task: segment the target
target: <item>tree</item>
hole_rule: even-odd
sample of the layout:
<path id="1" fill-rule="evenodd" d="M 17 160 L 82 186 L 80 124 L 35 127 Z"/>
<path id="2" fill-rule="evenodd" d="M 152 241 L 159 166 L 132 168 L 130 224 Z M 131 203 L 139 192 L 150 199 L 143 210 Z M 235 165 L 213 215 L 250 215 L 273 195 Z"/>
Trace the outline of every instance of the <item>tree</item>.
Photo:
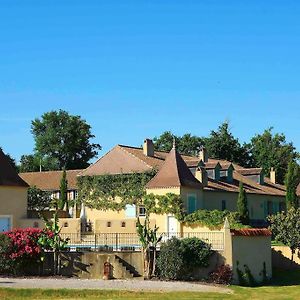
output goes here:
<path id="1" fill-rule="evenodd" d="M 177 137 L 170 131 L 165 131 L 158 137 L 154 137 L 153 140 L 155 150 L 160 151 L 168 152 L 172 149 L 173 145 L 173 141 L 175 137 L 175 140 L 178 147 L 178 137 Z"/>
<path id="2" fill-rule="evenodd" d="M 272 234 L 276 241 L 281 242 L 290 248 L 292 253 L 291 260 L 292 262 L 296 250 L 300 248 L 300 208 L 296 209 L 292 207 L 288 211 L 279 213 L 268 217 L 268 221 L 270 222 L 270 229 L 272 230 Z"/>
<path id="3" fill-rule="evenodd" d="M 53 170 L 57 170 L 59 169 L 59 165 L 57 160 L 51 157 L 46 157 L 42 158 L 37 154 L 30 154 L 28 155 L 23 155 L 21 156 L 19 168 L 20 172 L 36 172 L 41 170 L 44 171 Z"/>
<path id="4" fill-rule="evenodd" d="M 290 161 L 295 161 L 299 158 L 299 154 L 291 142 L 289 143 L 286 142 L 286 138 L 284 134 L 272 133 L 273 127 L 265 130 L 262 134 L 258 134 L 251 139 L 251 143 L 249 145 L 251 152 L 254 167 L 262 167 L 265 175 L 268 176 L 272 167 L 275 169 L 277 176 L 277 182 L 283 184 L 287 168 Z"/>
<path id="5" fill-rule="evenodd" d="M 64 168 L 62 176 L 60 183 L 60 194 L 59 205 L 59 209 L 63 210 L 66 206 L 66 211 L 68 211 L 68 203 L 67 194 L 68 186 L 68 182 L 66 178 L 66 171 Z"/>
<path id="6" fill-rule="evenodd" d="M 292 207 L 294 208 L 298 208 L 298 201 L 297 192 L 296 194 L 297 187 L 300 181 L 300 168 L 298 164 L 292 161 L 290 161 L 288 165 L 288 169 L 285 180 L 286 190 L 286 203 L 287 209 L 288 209 Z"/>
<path id="7" fill-rule="evenodd" d="M 247 199 L 246 191 L 245 190 L 242 182 L 240 182 L 239 187 L 239 193 L 237 203 L 237 209 L 241 223 L 244 225 L 248 225 L 249 223 L 249 215 Z"/>
<path id="8" fill-rule="evenodd" d="M 45 209 L 50 207 L 51 201 L 51 197 L 49 192 L 44 191 L 40 189 L 35 186 L 31 186 L 33 187 L 29 187 L 28 192 L 28 210 L 32 210 L 41 211 Z"/>
<path id="9" fill-rule="evenodd" d="M 69 113 L 63 110 L 51 111 L 43 114 L 41 118 L 36 118 L 32 123 L 31 129 L 35 142 L 35 152 L 44 158 L 52 158 L 57 160 L 59 169 L 74 169 L 87 168 L 89 160 L 96 156 L 101 148 L 100 144 L 91 143 L 90 139 L 94 138 L 91 132 L 91 126 L 79 116 L 70 115 Z"/>
<path id="10" fill-rule="evenodd" d="M 175 138 L 176 146 L 179 153 L 186 155 L 192 155 L 197 156 L 201 146 L 203 143 L 203 139 L 197 136 L 187 133 L 182 136 L 177 136 L 173 135 L 170 131 L 166 131 L 163 133 L 158 137 L 154 137 L 153 141 L 154 143 L 155 150 L 160 151 L 168 152 L 172 149 L 173 145 L 174 138 Z"/>
<path id="11" fill-rule="evenodd" d="M 179 138 L 179 142 L 177 148 L 178 146 L 178 151 L 183 154 L 188 155 L 197 156 L 200 150 L 201 145 L 203 145 L 203 139 L 197 136 L 188 133 L 186 134 L 185 134 Z"/>
<path id="12" fill-rule="evenodd" d="M 228 161 L 236 163 L 244 167 L 251 165 L 251 158 L 249 154 L 248 148 L 246 144 L 241 145 L 238 139 L 233 136 L 229 129 L 229 123 L 226 121 L 219 126 L 217 131 L 211 131 L 210 136 L 204 139 L 204 144 L 208 152 L 210 158 L 229 160 Z"/>

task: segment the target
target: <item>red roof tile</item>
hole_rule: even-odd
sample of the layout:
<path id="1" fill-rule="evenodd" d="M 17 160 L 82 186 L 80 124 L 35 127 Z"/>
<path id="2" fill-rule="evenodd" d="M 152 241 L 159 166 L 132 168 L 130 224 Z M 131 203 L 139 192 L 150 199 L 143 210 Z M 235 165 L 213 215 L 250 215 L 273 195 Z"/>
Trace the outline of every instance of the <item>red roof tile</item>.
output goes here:
<path id="1" fill-rule="evenodd" d="M 231 229 L 230 232 L 235 236 L 271 236 L 272 234 L 270 230 L 265 228 L 261 229 L 262 228 L 247 228 L 243 229 Z"/>
<path id="2" fill-rule="evenodd" d="M 146 186 L 148 188 L 158 188 L 175 187 L 186 186 L 196 188 L 201 188 L 202 186 L 200 182 L 195 178 L 187 166 L 179 153 L 178 153 L 174 147 L 167 156 L 163 164 L 158 172 L 149 182 Z"/>
<path id="3" fill-rule="evenodd" d="M 19 174 L 22 179 L 29 185 L 38 187 L 39 189 L 51 191 L 55 191 L 60 189 L 60 183 L 62 176 L 63 171 L 45 171 L 41 172 L 31 172 L 21 173 Z M 66 178 L 68 182 L 68 189 L 71 190 L 77 189 L 77 175 L 83 170 L 67 170 L 66 173 Z"/>

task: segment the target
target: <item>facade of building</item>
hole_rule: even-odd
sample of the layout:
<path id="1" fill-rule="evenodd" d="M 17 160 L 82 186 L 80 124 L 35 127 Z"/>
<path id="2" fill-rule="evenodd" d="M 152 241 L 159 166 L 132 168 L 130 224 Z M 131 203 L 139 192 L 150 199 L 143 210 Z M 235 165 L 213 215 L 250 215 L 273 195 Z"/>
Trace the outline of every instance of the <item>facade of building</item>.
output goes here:
<path id="1" fill-rule="evenodd" d="M 8 159 L 0 148 L 0 232 L 6 231 L 11 229 L 11 228 L 20 226 L 20 219 L 27 217 L 27 190 L 28 186 L 25 181 L 20 178 L 15 170 L 10 163 Z"/>
<path id="2" fill-rule="evenodd" d="M 272 170 L 270 178 L 263 177 L 262 168 L 244 168 L 228 161 L 209 158 L 206 149 L 202 148 L 197 156 L 180 155 L 175 147 L 169 152 L 154 151 L 153 141 L 147 138 L 141 148 L 117 145 L 97 161 L 85 170 L 73 170 L 67 171 L 68 189 L 68 197 L 71 201 L 77 197 L 77 177 L 82 176 L 99 176 L 109 174 L 122 174 L 139 173 L 156 170 L 156 174 L 146 186 L 147 194 L 163 195 L 167 193 L 173 193 L 179 195 L 183 200 L 185 209 L 189 213 L 199 209 L 236 211 L 240 182 L 242 182 L 247 193 L 249 214 L 253 225 L 263 225 L 266 216 L 285 209 L 285 187 L 276 183 L 276 173 Z M 118 232 L 122 233 L 135 232 L 136 217 L 144 218 L 145 214 L 144 206 L 127 205 L 125 209 L 120 211 L 107 210 L 103 211 L 86 207 L 84 211 L 84 217 L 92 226 L 92 231 L 96 233 L 107 232 Z M 59 189 L 62 171 L 22 173 L 19 175 L 27 184 L 52 193 L 52 197 L 59 198 Z M 150 224 L 159 226 L 161 231 L 170 232 L 181 232 L 188 229 L 182 227 L 173 215 L 150 215 Z"/>
<path id="3" fill-rule="evenodd" d="M 35 186 L 40 189 L 44 191 L 50 192 L 52 199 L 57 198 L 55 199 L 60 199 L 60 182 L 64 171 L 43 171 L 41 172 L 31 172 L 19 173 L 19 176 L 30 186 Z M 67 194 L 68 200 L 72 200 L 76 199 L 78 195 L 77 182 L 77 175 L 83 170 L 66 170 L 66 179 L 68 183 L 68 190 Z"/>
<path id="4" fill-rule="evenodd" d="M 174 193 L 180 195 L 183 200 L 187 212 L 190 213 L 198 209 L 219 210 L 225 210 L 236 211 L 239 185 L 242 181 L 248 197 L 248 207 L 251 221 L 255 225 L 263 224 L 266 216 L 284 209 L 285 201 L 285 187 L 276 183 L 276 175 L 274 171 L 271 172 L 271 179 L 264 177 L 260 168 L 247 169 L 227 161 L 208 158 L 208 154 L 203 147 L 197 157 L 184 155 L 180 155 L 174 147 L 170 153 L 155 151 L 152 140 L 146 139 L 142 148 L 118 145 L 77 176 L 97 176 L 107 174 L 126 174 L 136 172 L 144 172 L 154 170 L 158 171 L 156 175 L 146 186 L 146 192 L 161 195 L 168 193 Z M 102 211 L 94 209 L 86 208 L 86 218 L 92 222 L 94 232 L 134 232 L 136 216 L 143 217 L 144 213 L 143 207 L 137 207 L 129 204 L 124 211 Z M 151 223 L 159 226 L 161 231 L 169 232 L 173 231 L 179 232 L 183 230 L 182 225 L 178 223 L 173 216 L 150 215 Z"/>

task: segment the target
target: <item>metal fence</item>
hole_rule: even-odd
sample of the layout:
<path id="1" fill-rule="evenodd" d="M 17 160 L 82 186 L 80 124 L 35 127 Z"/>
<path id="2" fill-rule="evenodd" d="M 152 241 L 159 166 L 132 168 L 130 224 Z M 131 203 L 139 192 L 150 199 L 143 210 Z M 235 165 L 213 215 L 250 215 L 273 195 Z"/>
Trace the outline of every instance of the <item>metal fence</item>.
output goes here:
<path id="1" fill-rule="evenodd" d="M 98 233 L 94 234 L 90 233 L 63 233 L 61 235 L 63 239 L 68 238 L 69 240 L 68 247 L 69 245 L 70 250 L 85 251 L 101 251 L 105 252 L 110 251 L 137 251 L 141 249 L 141 244 L 138 235 L 135 233 Z M 224 233 L 221 231 L 210 231 L 208 232 L 198 232 L 176 233 L 172 233 L 168 232 L 160 233 L 162 236 L 162 242 L 165 242 L 169 239 L 173 237 L 182 238 L 189 238 L 196 237 L 202 240 L 211 245 L 213 250 L 221 251 L 224 250 Z M 160 244 L 157 246 L 160 247 Z"/>

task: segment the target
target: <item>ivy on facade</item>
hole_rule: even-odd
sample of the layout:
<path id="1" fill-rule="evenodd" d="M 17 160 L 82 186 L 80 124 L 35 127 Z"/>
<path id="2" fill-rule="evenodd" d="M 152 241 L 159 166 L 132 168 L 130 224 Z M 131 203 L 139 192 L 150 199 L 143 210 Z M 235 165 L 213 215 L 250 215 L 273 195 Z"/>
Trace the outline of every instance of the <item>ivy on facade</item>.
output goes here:
<path id="1" fill-rule="evenodd" d="M 156 195 L 152 194 L 146 195 L 145 186 L 155 174 L 155 170 L 150 172 L 126 174 L 105 175 L 80 177 L 78 180 L 78 187 L 79 191 L 78 198 L 79 203 L 83 202 L 86 206 L 91 208 L 105 211 L 109 210 L 118 211 L 124 209 L 127 204 L 144 205 L 148 216 L 150 213 L 161 214 L 173 214 L 178 220 L 182 220 L 184 216 L 184 209 L 182 200 L 179 195 L 168 193 L 165 195 Z"/>
<path id="2" fill-rule="evenodd" d="M 90 176 L 80 177 L 78 180 L 78 191 L 79 189 L 78 200 L 79 203 L 83 202 L 88 207 L 100 210 L 110 210 L 119 211 L 125 208 L 126 204 L 142 204 L 143 197 L 146 195 L 145 186 L 155 174 L 155 170 L 150 172 L 126 174 L 116 174 L 112 175 L 110 174 L 98 176 Z"/>

